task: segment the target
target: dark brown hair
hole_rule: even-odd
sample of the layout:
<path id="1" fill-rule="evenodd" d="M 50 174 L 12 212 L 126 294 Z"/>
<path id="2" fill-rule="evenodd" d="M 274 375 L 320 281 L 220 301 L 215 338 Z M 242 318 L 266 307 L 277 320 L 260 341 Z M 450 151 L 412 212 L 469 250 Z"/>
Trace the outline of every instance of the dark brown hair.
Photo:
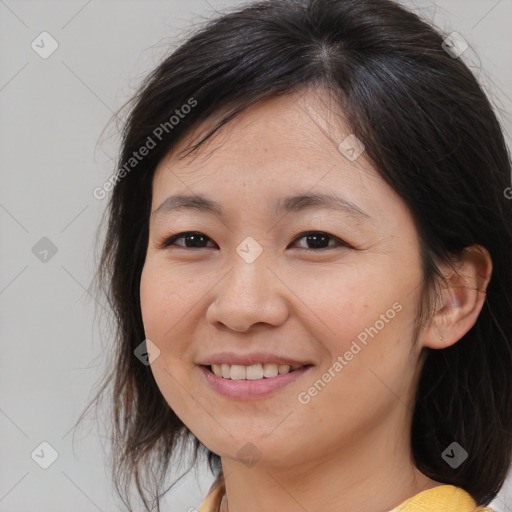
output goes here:
<path id="1" fill-rule="evenodd" d="M 212 20 L 181 45 L 148 76 L 130 104 L 130 112 L 124 127 L 119 169 L 152 137 L 158 143 L 135 165 L 118 174 L 108 205 L 108 225 L 97 277 L 107 295 L 116 320 L 115 360 L 99 394 L 112 385 L 114 478 L 118 492 L 126 494 L 133 479 L 148 511 L 150 496 L 159 508 L 159 492 L 171 463 L 189 439 L 193 443 L 195 464 L 199 451 L 207 455 L 212 469 L 220 457 L 209 451 L 194 437 L 169 407 L 158 388 L 151 371 L 134 356 L 134 350 L 145 338 L 140 306 L 139 283 L 147 249 L 153 173 L 158 163 L 183 137 L 187 131 L 223 108 L 227 111 L 220 122 L 191 149 L 196 150 L 212 134 L 253 103 L 303 88 L 321 86 L 334 95 L 346 117 L 351 130 L 362 142 L 377 171 L 408 204 L 420 235 L 426 293 L 441 275 L 437 265 L 474 244 L 482 244 L 492 256 L 493 272 L 484 306 L 474 327 L 450 348 L 428 351 L 418 387 L 412 424 L 412 451 L 417 467 L 430 478 L 465 488 L 481 506 L 490 502 L 503 484 L 512 457 L 512 202 L 504 197 L 504 190 L 510 186 L 511 162 L 501 127 L 487 97 L 466 64 L 443 49 L 444 35 L 391 0 L 277 0 L 255 3 Z M 468 452 L 468 460 L 453 470 L 440 455 L 455 440 Z M 154 491 L 146 496 L 146 484 L 153 475 L 158 475 Z M 181 113 L 178 123 L 170 120 L 177 108 Z M 179 110 L 195 101 L 194 108 Z"/>

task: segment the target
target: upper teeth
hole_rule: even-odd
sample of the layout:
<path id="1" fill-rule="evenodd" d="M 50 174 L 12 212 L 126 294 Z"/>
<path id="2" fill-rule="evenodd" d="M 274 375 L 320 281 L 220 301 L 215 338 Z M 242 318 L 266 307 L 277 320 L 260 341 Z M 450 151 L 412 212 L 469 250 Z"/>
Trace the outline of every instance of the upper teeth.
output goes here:
<path id="1" fill-rule="evenodd" d="M 268 378 L 275 377 L 279 374 L 284 374 L 301 367 L 302 366 L 292 366 L 284 364 L 265 363 L 263 364 L 256 364 L 248 366 L 224 364 L 212 364 L 212 370 L 215 375 L 221 377 L 234 380 L 258 380 L 264 378 Z"/>

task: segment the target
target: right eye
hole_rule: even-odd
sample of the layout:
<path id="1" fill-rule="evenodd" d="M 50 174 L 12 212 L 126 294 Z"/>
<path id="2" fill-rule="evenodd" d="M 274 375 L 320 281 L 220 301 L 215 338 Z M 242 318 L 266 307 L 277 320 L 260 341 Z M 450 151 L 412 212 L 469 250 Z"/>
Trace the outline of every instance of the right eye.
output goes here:
<path id="1" fill-rule="evenodd" d="M 166 248 L 173 246 L 185 248 L 201 248 L 205 247 L 203 243 L 211 239 L 202 233 L 200 232 L 190 231 L 188 232 L 184 232 L 173 235 L 167 238 L 162 242 L 161 247 Z M 175 242 L 181 239 L 185 240 L 184 244 L 176 244 Z"/>

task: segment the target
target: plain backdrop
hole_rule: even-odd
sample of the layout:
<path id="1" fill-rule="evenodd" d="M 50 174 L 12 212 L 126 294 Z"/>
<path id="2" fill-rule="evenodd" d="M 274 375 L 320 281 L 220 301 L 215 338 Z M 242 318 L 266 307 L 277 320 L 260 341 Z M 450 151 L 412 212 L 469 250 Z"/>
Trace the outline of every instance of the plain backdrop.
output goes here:
<path id="1" fill-rule="evenodd" d="M 113 114 L 129 98 L 147 72 L 198 23 L 239 2 L 213 0 L 121 1 L 79 0 L 43 1 L 0 0 L 0 161 L 2 177 L 0 192 L 0 220 L 2 239 L 0 246 L 0 327 L 1 331 L 0 394 L 0 512 L 121 511 L 106 469 L 104 441 L 92 417 L 73 439 L 73 427 L 108 361 L 103 338 L 107 337 L 96 317 L 103 303 L 89 288 L 95 267 L 94 240 L 106 200 L 96 200 L 91 192 L 113 172 L 118 142 L 115 124 L 108 124 Z M 435 2 L 418 0 L 402 2 L 437 24 L 447 34 L 457 30 L 470 44 L 462 58 L 469 62 L 491 96 L 510 141 L 512 99 L 512 65 L 511 0 L 446 0 Z M 203 468 L 180 481 L 165 503 L 164 511 L 185 512 L 198 507 L 213 479 Z M 512 511 L 511 478 L 492 506 L 499 512 Z"/>

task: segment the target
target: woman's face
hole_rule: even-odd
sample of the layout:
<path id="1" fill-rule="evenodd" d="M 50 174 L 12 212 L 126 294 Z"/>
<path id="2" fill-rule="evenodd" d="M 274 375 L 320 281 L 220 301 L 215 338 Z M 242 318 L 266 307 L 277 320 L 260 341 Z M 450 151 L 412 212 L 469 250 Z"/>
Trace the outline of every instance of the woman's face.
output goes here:
<path id="1" fill-rule="evenodd" d="M 308 90 L 263 102 L 242 113 L 199 150 L 197 157 L 180 160 L 172 153 L 159 163 L 154 179 L 149 241 L 141 282 L 141 306 L 146 337 L 154 344 L 151 368 L 160 390 L 173 411 L 208 448 L 223 457 L 277 465 L 299 463 L 369 446 L 367 439 L 394 436 L 399 442 L 408 443 L 410 410 L 419 368 L 420 343 L 413 349 L 412 334 L 423 283 L 417 233 L 410 213 L 401 199 L 374 170 L 363 152 L 360 156 L 349 131 L 332 123 L 321 97 Z M 195 204 L 169 200 L 174 195 L 202 197 Z M 284 363 L 303 367 L 290 373 L 276 365 Z M 214 376 L 206 366 L 213 364 L 225 377 Z M 170 241 L 171 236 L 195 231 Z"/>

